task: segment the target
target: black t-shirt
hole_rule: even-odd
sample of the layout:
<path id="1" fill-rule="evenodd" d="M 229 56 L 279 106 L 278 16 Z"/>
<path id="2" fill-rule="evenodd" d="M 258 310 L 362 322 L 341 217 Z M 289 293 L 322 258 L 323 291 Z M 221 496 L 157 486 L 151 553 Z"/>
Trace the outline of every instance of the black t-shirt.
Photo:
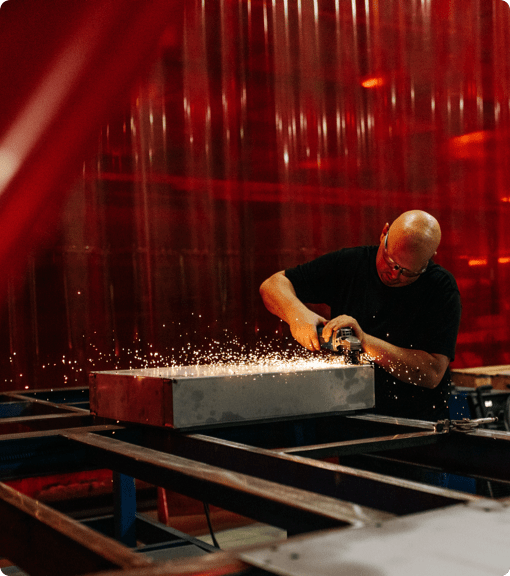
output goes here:
<path id="1" fill-rule="evenodd" d="M 415 349 L 444 355 L 453 361 L 461 311 L 460 295 L 453 274 L 431 261 L 426 271 L 414 283 L 400 287 L 387 287 L 379 278 L 376 267 L 377 245 L 344 249 L 330 253 L 286 271 L 286 276 L 292 283 L 299 299 L 305 303 L 323 303 L 331 307 L 331 318 L 344 314 L 350 315 L 357 320 L 363 331 L 399 347 Z M 435 389 L 429 389 L 400 381 L 376 365 L 375 376 L 376 412 L 380 414 L 426 420 L 436 420 L 448 417 L 447 404 L 450 392 L 450 374 L 448 369 L 440 383 Z"/>

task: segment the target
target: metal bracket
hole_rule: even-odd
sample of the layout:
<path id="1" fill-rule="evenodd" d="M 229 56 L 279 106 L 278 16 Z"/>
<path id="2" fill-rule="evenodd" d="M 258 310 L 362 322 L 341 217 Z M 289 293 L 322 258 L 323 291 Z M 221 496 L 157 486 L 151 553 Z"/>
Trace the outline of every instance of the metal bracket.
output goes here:
<path id="1" fill-rule="evenodd" d="M 483 425 L 497 422 L 498 418 L 496 417 L 488 417 L 475 419 L 464 418 L 461 420 L 449 420 L 447 419 L 438 421 L 435 426 L 435 432 L 444 432 L 444 433 L 452 431 L 461 432 L 469 432 Z"/>

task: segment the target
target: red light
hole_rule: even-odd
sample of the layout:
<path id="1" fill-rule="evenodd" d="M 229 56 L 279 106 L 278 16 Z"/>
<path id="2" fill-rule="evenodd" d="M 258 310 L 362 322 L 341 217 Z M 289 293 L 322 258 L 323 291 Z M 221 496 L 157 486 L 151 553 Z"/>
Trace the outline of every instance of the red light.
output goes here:
<path id="1" fill-rule="evenodd" d="M 494 134 L 489 131 L 475 131 L 460 136 L 454 137 L 449 140 L 450 151 L 453 156 L 460 159 L 464 159 L 483 158 L 487 156 L 487 145 L 494 142 Z"/>
<path id="2" fill-rule="evenodd" d="M 468 261 L 468 265 L 473 267 L 478 266 L 485 266 L 488 264 L 488 260 L 484 258 L 480 258 L 476 259 L 469 259 Z M 510 257 L 499 257 L 497 261 L 499 265 L 500 264 L 506 264 L 510 263 Z"/>
<path id="3" fill-rule="evenodd" d="M 468 261 L 468 265 L 471 266 L 483 266 L 487 265 L 487 259 L 471 259 Z"/>
<path id="4" fill-rule="evenodd" d="M 461 145 L 478 144 L 482 143 L 489 138 L 489 133 L 486 131 L 476 131 L 478 132 L 473 132 L 456 137 L 452 138 L 451 142 L 457 145 Z"/>
<path id="5" fill-rule="evenodd" d="M 371 77 L 366 79 L 361 83 L 363 87 L 368 88 L 374 88 L 383 86 L 385 83 L 385 81 L 383 77 Z"/>

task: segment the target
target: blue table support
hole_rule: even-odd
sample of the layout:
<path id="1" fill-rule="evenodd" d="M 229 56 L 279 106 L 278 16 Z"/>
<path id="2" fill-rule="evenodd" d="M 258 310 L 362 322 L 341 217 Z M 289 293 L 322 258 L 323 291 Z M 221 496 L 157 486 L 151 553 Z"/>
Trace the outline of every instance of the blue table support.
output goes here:
<path id="1" fill-rule="evenodd" d="M 115 539 L 130 547 L 136 547 L 136 530 L 135 526 L 136 520 L 136 491 L 134 478 L 114 471 L 113 476 L 114 508 Z"/>

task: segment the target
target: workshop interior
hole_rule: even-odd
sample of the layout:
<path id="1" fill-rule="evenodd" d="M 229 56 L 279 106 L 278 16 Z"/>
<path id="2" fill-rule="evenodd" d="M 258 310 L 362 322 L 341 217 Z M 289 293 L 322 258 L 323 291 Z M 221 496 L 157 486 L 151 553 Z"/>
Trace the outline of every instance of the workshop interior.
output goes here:
<path id="1" fill-rule="evenodd" d="M 504 0 L 7 0 L 0 4 L 0 572 L 18 576 L 161 576 L 170 575 L 295 576 L 506 575 L 510 567 L 510 5 Z M 374 366 L 352 333 L 339 333 L 317 353 L 308 352 L 294 340 L 287 325 L 265 309 L 258 288 L 270 275 L 342 247 L 378 244 L 383 226 L 414 208 L 431 213 L 441 224 L 442 240 L 434 260 L 455 275 L 462 301 L 448 419 L 435 422 L 374 415 Z"/>

